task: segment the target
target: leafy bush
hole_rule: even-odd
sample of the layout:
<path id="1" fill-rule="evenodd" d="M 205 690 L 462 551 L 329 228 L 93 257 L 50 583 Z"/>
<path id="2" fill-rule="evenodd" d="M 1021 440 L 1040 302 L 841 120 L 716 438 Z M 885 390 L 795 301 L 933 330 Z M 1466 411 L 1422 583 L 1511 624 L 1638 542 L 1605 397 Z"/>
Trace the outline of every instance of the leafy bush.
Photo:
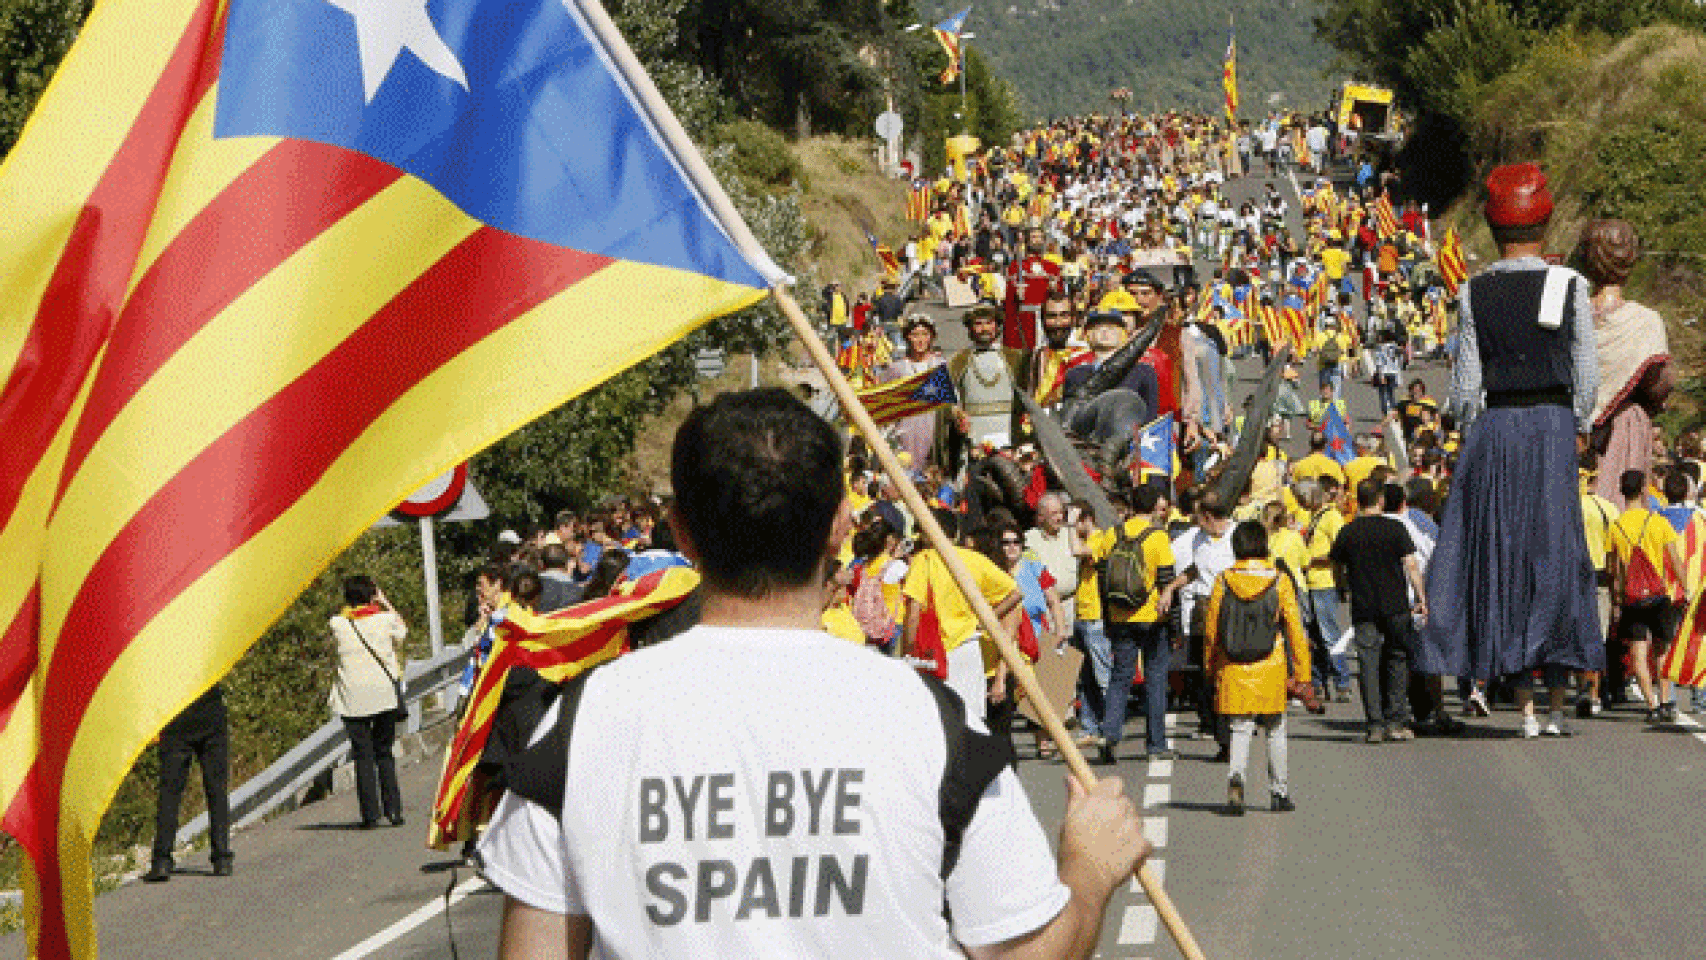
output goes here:
<path id="1" fill-rule="evenodd" d="M 735 169 L 752 183 L 764 187 L 787 187 L 798 183 L 801 173 L 801 167 L 786 139 L 775 130 L 755 121 L 739 120 L 721 126 L 717 132 L 717 140 L 732 147 L 732 159 Z"/>

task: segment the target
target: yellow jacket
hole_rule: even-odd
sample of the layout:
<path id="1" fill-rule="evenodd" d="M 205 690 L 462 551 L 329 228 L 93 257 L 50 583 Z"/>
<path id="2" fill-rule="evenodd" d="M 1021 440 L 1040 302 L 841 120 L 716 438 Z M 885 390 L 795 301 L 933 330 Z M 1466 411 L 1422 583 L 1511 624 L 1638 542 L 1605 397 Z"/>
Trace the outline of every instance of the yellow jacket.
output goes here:
<path id="1" fill-rule="evenodd" d="M 1287 702 L 1285 684 L 1288 677 L 1286 645 L 1290 646 L 1290 660 L 1296 677 L 1310 678 L 1311 665 L 1308 644 L 1303 626 L 1296 591 L 1290 577 L 1281 576 L 1270 560 L 1241 560 L 1216 580 L 1206 612 L 1206 662 L 1210 673 L 1216 677 L 1218 711 L 1225 715 L 1256 715 L 1284 713 Z M 1219 614 L 1227 590 L 1248 601 L 1270 585 L 1278 592 L 1281 636 L 1268 657 L 1252 664 L 1231 663 L 1225 659 L 1219 635 Z"/>

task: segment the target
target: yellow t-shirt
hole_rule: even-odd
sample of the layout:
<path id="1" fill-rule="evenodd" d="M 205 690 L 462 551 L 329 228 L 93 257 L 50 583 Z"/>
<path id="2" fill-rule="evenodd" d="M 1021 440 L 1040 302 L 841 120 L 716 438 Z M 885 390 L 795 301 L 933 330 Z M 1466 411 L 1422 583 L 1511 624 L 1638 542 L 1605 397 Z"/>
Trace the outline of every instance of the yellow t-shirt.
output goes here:
<path id="1" fill-rule="evenodd" d="M 1343 466 L 1343 472 L 1347 490 L 1354 494 L 1356 487 L 1372 473 L 1375 468 L 1386 465 L 1384 461 L 1377 457 L 1360 456 L 1353 459 Z"/>
<path id="2" fill-rule="evenodd" d="M 1662 576 L 1665 570 L 1668 546 L 1680 539 L 1666 517 L 1641 507 L 1636 507 L 1624 511 L 1612 524 L 1611 542 L 1621 563 L 1627 566 L 1631 560 L 1633 548 L 1638 545 Z"/>
<path id="3" fill-rule="evenodd" d="M 1326 275 L 1329 280 L 1336 282 L 1340 281 L 1344 278 L 1346 269 L 1350 260 L 1350 253 L 1341 247 L 1328 247 L 1319 254 Z"/>
<path id="4" fill-rule="evenodd" d="M 940 555 L 933 549 L 918 554 L 911 563 L 902 590 L 904 596 L 922 605 L 934 602 L 945 650 L 951 651 L 978 632 L 979 626 L 976 616 L 953 579 Z M 982 596 L 993 608 L 1018 588 L 1013 578 L 980 553 L 959 546 L 958 553 L 969 569 Z"/>
<path id="5" fill-rule="evenodd" d="M 1292 476 L 1294 480 L 1315 479 L 1326 476 L 1336 479 L 1342 486 L 1346 479 L 1345 471 L 1337 462 L 1324 453 L 1316 452 L 1308 455 L 1296 462 L 1292 468 Z"/>
<path id="6" fill-rule="evenodd" d="M 1290 528 L 1282 528 L 1269 534 L 1269 549 L 1273 558 L 1284 562 L 1294 576 L 1294 582 L 1301 590 L 1305 586 L 1304 579 L 1310 557 L 1310 552 L 1300 533 Z"/>
<path id="7" fill-rule="evenodd" d="M 1323 507 L 1320 512 L 1305 525 L 1305 537 L 1311 562 L 1328 558 L 1337 535 L 1346 524 L 1340 512 L 1329 505 Z M 1333 590 L 1337 584 L 1331 565 L 1322 568 L 1310 569 L 1306 577 L 1306 584 L 1309 590 Z"/>
<path id="8" fill-rule="evenodd" d="M 1620 512 L 1616 506 L 1604 498 L 1590 492 L 1584 492 L 1581 497 L 1585 537 L 1590 557 L 1597 572 L 1603 572 L 1607 566 L 1610 547 L 1607 542 L 1610 525 L 1619 517 Z"/>
<path id="9" fill-rule="evenodd" d="M 866 639 L 860 626 L 849 608 L 841 603 L 824 610 L 821 619 L 824 630 L 832 636 L 862 645 L 866 643 Z"/>
<path id="10" fill-rule="evenodd" d="M 1158 621 L 1157 598 L 1159 587 L 1165 586 L 1156 582 L 1156 574 L 1161 567 L 1170 567 L 1175 563 L 1170 542 L 1165 530 L 1161 530 L 1146 538 L 1143 546 L 1145 566 L 1149 574 L 1150 592 L 1143 607 L 1112 617 L 1113 622 L 1151 624 Z M 1097 578 L 1093 576 L 1081 584 L 1076 599 L 1076 606 L 1079 617 L 1087 619 L 1102 619 L 1104 615 Z M 1093 534 L 1088 543 L 1093 564 L 1101 564 L 1119 539 L 1113 527 Z M 1136 538 L 1152 526 L 1146 518 L 1132 518 L 1125 521 L 1124 530 L 1127 537 Z"/>

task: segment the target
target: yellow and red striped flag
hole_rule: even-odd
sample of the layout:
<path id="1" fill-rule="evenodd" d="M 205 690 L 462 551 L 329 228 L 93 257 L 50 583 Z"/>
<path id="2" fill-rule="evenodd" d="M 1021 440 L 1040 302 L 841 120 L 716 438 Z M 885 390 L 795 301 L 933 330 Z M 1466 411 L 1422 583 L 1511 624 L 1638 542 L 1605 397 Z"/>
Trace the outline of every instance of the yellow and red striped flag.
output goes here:
<path id="1" fill-rule="evenodd" d="M 963 41 L 964 23 L 969 14 L 971 7 L 969 6 L 933 27 L 933 34 L 948 56 L 948 63 L 940 77 L 940 81 L 945 84 L 951 83 L 960 77 L 963 70 Z"/>
<path id="2" fill-rule="evenodd" d="M 1394 209 L 1388 196 L 1383 192 L 1377 199 L 1374 206 L 1376 219 L 1376 228 L 1378 236 L 1383 240 L 1397 236 L 1399 232 L 1398 220 Z"/>
<path id="3" fill-rule="evenodd" d="M 957 395 L 947 367 L 940 364 L 928 370 L 860 392 L 859 398 L 876 424 L 886 424 L 945 405 L 957 403 Z"/>
<path id="4" fill-rule="evenodd" d="M 1674 640 L 1660 662 L 1660 677 L 1682 685 L 1698 687 L 1706 683 L 1706 603 L 1702 602 L 1702 587 L 1706 585 L 1706 514 L 1696 511 L 1684 527 L 1679 547 L 1686 568 L 1679 572 L 1667 563 L 1667 571 L 1680 581 L 1677 585 L 1682 596 L 1691 598 Z"/>
<path id="5" fill-rule="evenodd" d="M 1256 302 L 1251 308 L 1255 322 L 1261 325 L 1262 330 L 1271 346 L 1277 349 L 1288 338 L 1277 308 L 1271 303 Z"/>
<path id="6" fill-rule="evenodd" d="M 442 0 L 407 37 L 408 56 L 364 57 L 387 28 L 377 7 L 338 3 L 319 11 L 256 0 L 105 0 L 96 7 L 0 172 L 0 212 L 10 231 L 0 258 L 0 715 L 0 827 L 24 848 L 31 953 L 51 958 L 94 956 L 89 845 L 118 783 L 155 732 L 224 673 L 326 563 L 407 493 L 506 434 L 720 315 L 755 303 L 786 276 L 763 254 L 596 0 Z"/>
<path id="7" fill-rule="evenodd" d="M 1436 265 L 1448 293 L 1455 298 L 1461 285 L 1469 277 L 1461 239 L 1455 227 L 1449 227 L 1442 239 L 1436 255 Z"/>
<path id="8" fill-rule="evenodd" d="M 1237 60 L 1235 34 L 1231 34 L 1223 63 L 1223 84 L 1226 115 L 1229 127 L 1236 129 L 1239 100 L 1237 78 Z"/>
<path id="9" fill-rule="evenodd" d="M 924 222 L 929 216 L 929 206 L 930 188 L 928 184 L 915 184 L 908 187 L 907 200 L 907 218 L 912 221 L 920 223 Z"/>
<path id="10" fill-rule="evenodd" d="M 474 784 L 474 772 L 484 752 L 507 677 L 516 665 L 531 668 L 549 683 L 563 683 L 627 650 L 631 626 L 671 609 L 686 599 L 699 584 L 699 575 L 690 568 L 674 567 L 647 574 L 639 580 L 622 586 L 620 593 L 541 616 L 513 604 L 502 605 L 489 657 L 477 676 L 457 731 L 447 751 L 434 806 L 428 845 L 441 849 L 451 842 L 470 839 L 479 812 L 468 804 Z"/>
<path id="11" fill-rule="evenodd" d="M 1281 322 L 1286 338 L 1300 356 L 1307 352 L 1310 321 L 1304 310 L 1297 307 L 1285 306 L 1280 309 Z"/>

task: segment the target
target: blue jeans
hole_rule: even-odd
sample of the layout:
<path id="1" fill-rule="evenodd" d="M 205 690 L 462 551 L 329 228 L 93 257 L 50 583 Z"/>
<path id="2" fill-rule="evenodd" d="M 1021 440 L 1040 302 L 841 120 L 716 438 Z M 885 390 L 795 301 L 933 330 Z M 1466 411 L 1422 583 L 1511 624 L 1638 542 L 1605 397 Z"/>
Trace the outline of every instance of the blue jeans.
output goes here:
<path id="1" fill-rule="evenodd" d="M 1334 688 L 1342 691 L 1350 689 L 1351 681 L 1347 658 L 1343 654 L 1331 655 L 1327 649 L 1339 640 L 1345 630 L 1335 589 L 1311 589 L 1305 614 L 1317 627 L 1318 640 L 1312 653 L 1313 680 L 1326 692 L 1329 675 Z"/>
<path id="2" fill-rule="evenodd" d="M 1165 623 L 1150 624 L 1111 624 L 1106 629 L 1112 656 L 1102 728 L 1102 736 L 1110 748 L 1120 741 L 1123 731 L 1131 687 L 1140 653 L 1144 662 L 1146 709 L 1146 751 L 1152 755 L 1168 749 L 1165 727 L 1171 647 Z"/>
<path id="3" fill-rule="evenodd" d="M 1079 681 L 1081 695 L 1080 712 L 1081 727 L 1086 733 L 1094 734 L 1100 729 L 1100 719 L 1103 713 L 1111 666 L 1111 653 L 1102 620 L 1079 620 L 1074 626 L 1073 642 L 1084 654 Z"/>

